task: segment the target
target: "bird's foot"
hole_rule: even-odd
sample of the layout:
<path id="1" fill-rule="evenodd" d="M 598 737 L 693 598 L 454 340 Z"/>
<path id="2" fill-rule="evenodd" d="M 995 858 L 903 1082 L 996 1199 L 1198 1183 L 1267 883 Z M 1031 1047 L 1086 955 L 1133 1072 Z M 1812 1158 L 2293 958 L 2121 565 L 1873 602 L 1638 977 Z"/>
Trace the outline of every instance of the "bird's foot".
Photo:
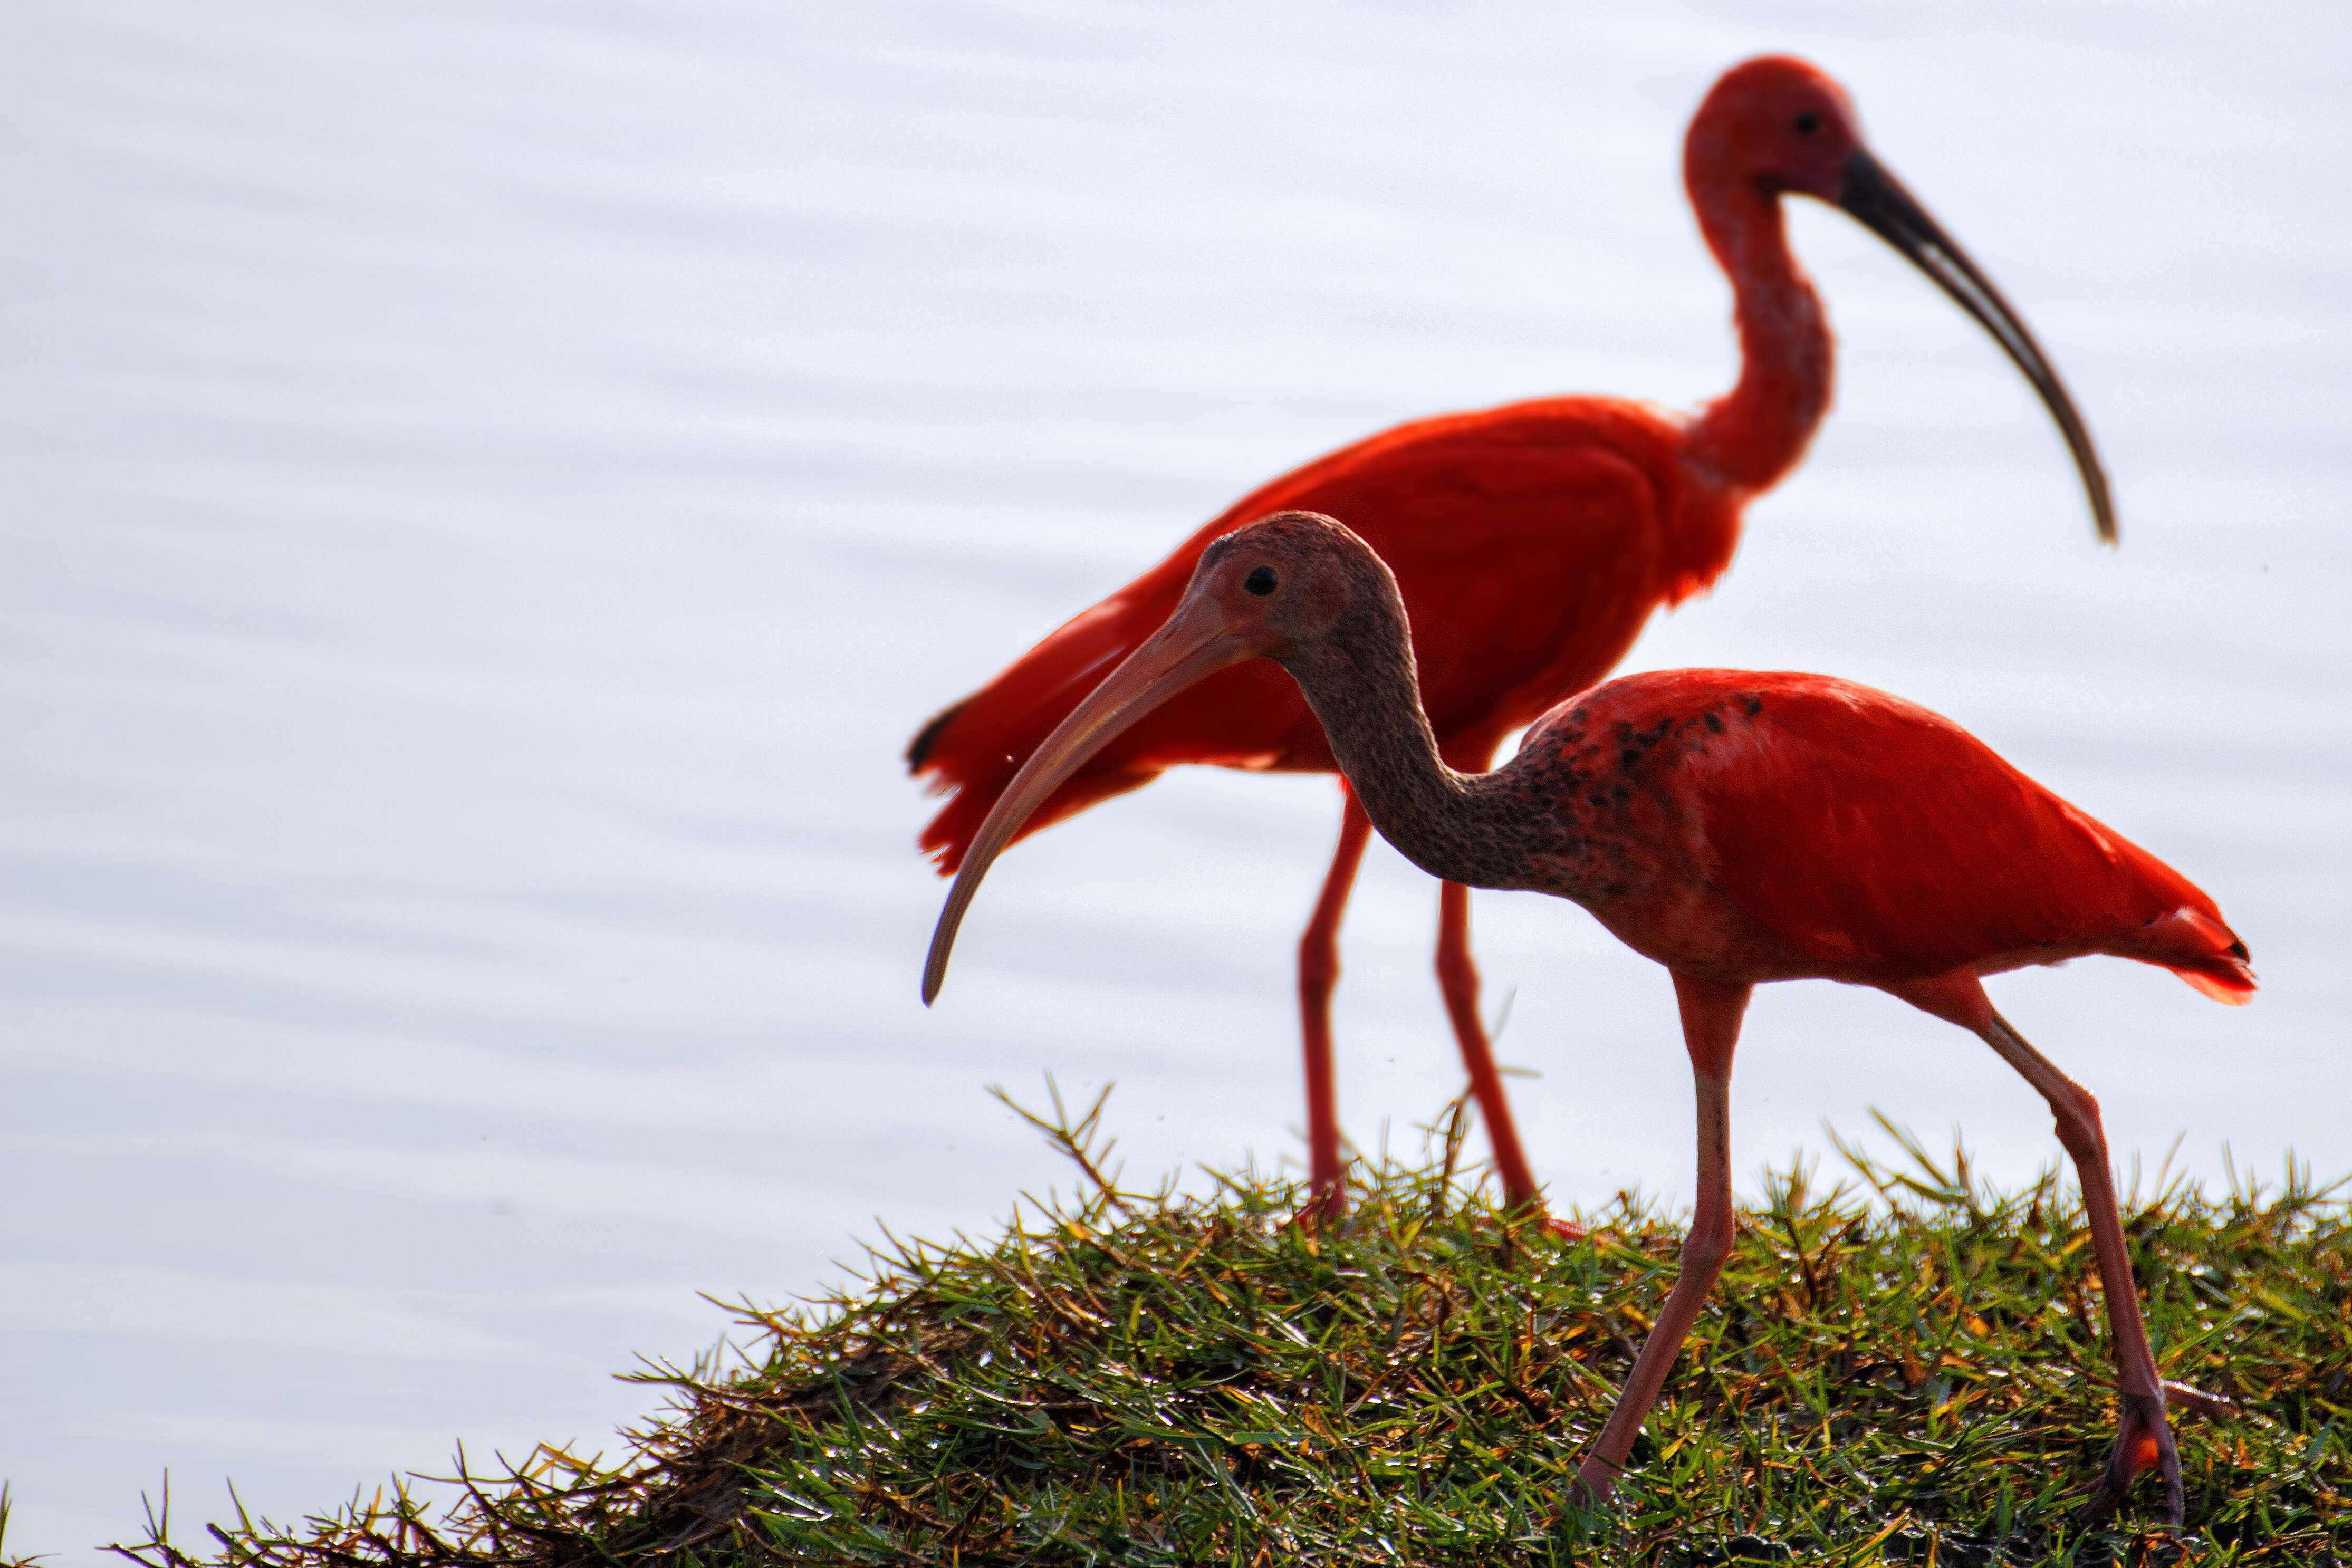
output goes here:
<path id="1" fill-rule="evenodd" d="M 1345 1217 L 1348 1207 L 1345 1183 L 1335 1181 L 1327 1186 L 1318 1184 L 1307 1204 L 1297 1210 L 1291 1220 L 1292 1225 L 1311 1234 L 1328 1223 L 1335 1223 Z"/>
<path id="2" fill-rule="evenodd" d="M 1590 1235 L 1589 1228 L 1551 1215 L 1538 1195 L 1529 1194 L 1515 1197 L 1506 1194 L 1504 1208 L 1515 1219 L 1537 1218 L 1543 1231 L 1558 1239 L 1567 1240 L 1583 1240 Z"/>
<path id="3" fill-rule="evenodd" d="M 1562 1492 L 1562 1504 L 1567 1509 L 1589 1511 L 1606 1507 L 1612 1500 L 1617 1471 L 1595 1457 L 1587 1458 Z"/>
<path id="4" fill-rule="evenodd" d="M 2161 1521 L 2176 1527 L 2182 1522 L 2184 1509 L 2183 1485 L 2174 1441 L 2166 1420 L 2164 1397 L 2127 1393 L 2120 1394 L 2118 1430 L 2108 1465 L 2095 1490 L 2077 1514 L 2077 1522 L 2087 1525 L 2101 1522 L 2114 1514 L 2139 1470 L 2153 1467 L 2160 1469 L 2166 1492 Z"/>

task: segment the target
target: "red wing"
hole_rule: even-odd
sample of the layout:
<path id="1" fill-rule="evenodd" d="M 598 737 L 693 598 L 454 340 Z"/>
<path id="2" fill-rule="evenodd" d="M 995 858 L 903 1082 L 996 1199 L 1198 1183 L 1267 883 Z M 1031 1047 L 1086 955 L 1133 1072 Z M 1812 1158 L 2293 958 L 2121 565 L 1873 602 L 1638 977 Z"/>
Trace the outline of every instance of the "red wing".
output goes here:
<path id="1" fill-rule="evenodd" d="M 1719 858 L 1717 883 L 1734 903 L 1797 950 L 1824 961 L 1874 960 L 1921 977 L 2056 946 L 2130 946 L 2184 907 L 2210 917 L 2221 940 L 2233 941 L 2208 898 L 2168 866 L 2026 778 L 1956 725 L 1905 701 L 1824 677 L 1749 676 L 1762 700 L 1753 745 L 1734 727 L 1703 763 L 1706 837 Z M 2221 942 L 2207 936 L 2179 950 L 2127 955 L 2210 969 Z"/>
<path id="2" fill-rule="evenodd" d="M 1215 538 L 1269 512 L 1297 508 L 1329 513 L 1364 537 L 1396 573 L 1407 604 L 1425 695 L 1439 738 L 1490 747 L 1501 734 L 1601 675 L 1631 643 L 1654 602 L 1659 496 L 1643 469 L 1610 444 L 1660 448 L 1655 421 L 1594 400 L 1557 400 L 1404 426 L 1321 460 L 1260 489 L 1202 529 L 1150 571 L 1065 625 L 919 737 L 909 762 L 953 793 L 921 839 L 950 872 L 1017 768 L 1071 708 L 1173 612 L 1201 551 Z M 1269 662 L 1223 671 L 1180 695 L 1113 742 L 1042 808 L 1024 831 L 1034 831 L 1183 762 L 1318 770 L 1333 767 L 1323 736 L 1290 678 Z"/>

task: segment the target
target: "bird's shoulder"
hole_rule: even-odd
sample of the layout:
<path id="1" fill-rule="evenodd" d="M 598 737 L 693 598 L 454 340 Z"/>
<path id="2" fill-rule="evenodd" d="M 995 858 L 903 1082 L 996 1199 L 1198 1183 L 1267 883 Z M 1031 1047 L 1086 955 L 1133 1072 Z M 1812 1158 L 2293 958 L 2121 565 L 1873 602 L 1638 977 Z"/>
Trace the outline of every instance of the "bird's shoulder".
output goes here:
<path id="1" fill-rule="evenodd" d="M 1209 538 L 1276 510 L 1302 509 L 1327 512 L 1370 539 L 1388 515 L 1413 516 L 1435 502 L 1455 509 L 1488 502 L 1520 509 L 1549 494 L 1568 497 L 1663 483 L 1676 461 L 1681 431 L 1675 416 L 1653 405 L 1595 395 L 1545 398 L 1411 421 L 1351 443 L 1269 481 L 1242 497 L 1202 531 Z"/>

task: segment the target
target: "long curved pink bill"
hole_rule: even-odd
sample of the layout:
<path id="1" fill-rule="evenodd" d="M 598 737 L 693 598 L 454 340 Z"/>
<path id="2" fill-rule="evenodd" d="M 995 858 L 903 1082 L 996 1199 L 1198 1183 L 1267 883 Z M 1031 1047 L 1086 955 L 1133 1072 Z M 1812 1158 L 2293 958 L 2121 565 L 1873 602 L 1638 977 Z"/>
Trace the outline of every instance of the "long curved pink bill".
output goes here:
<path id="1" fill-rule="evenodd" d="M 1263 650 L 1230 624 L 1212 599 L 1187 599 L 1172 618 L 1124 661 L 1073 710 L 1020 768 L 982 824 L 964 859 L 934 931 L 923 975 L 922 998 L 928 1007 L 940 991 L 960 923 L 989 867 L 1034 811 L 1104 746 L 1162 703 L 1210 674 L 1257 655 Z"/>

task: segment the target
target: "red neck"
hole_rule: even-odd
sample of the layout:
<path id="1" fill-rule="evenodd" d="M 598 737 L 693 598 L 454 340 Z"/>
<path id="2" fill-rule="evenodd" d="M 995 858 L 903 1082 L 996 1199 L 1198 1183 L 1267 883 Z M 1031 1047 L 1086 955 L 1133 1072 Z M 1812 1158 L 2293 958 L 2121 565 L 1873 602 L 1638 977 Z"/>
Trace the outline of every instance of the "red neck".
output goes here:
<path id="1" fill-rule="evenodd" d="M 1833 344 L 1818 296 L 1788 246 L 1780 200 L 1751 182 L 1716 177 L 1695 158 L 1685 171 L 1689 193 L 1709 246 L 1733 284 L 1742 357 L 1740 378 L 1730 393 L 1707 404 L 1684 440 L 1684 460 L 1724 490 L 1734 505 L 1778 482 L 1800 460 L 1830 405 L 1833 377 Z"/>

